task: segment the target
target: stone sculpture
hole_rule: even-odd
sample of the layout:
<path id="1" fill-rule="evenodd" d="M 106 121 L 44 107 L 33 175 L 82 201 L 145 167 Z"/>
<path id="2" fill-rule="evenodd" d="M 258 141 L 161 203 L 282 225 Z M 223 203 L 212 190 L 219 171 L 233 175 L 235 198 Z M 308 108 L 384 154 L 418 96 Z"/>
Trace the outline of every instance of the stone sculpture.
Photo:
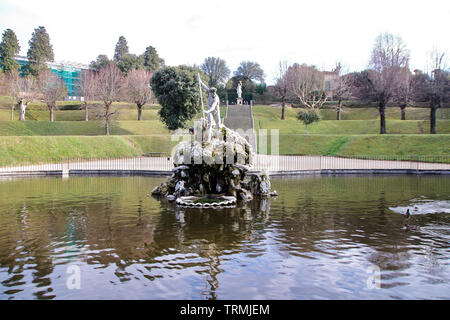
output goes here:
<path id="1" fill-rule="evenodd" d="M 237 91 L 238 97 L 238 98 L 242 98 L 242 83 L 241 79 L 238 83 L 236 91 Z"/>
<path id="2" fill-rule="evenodd" d="M 155 188 L 151 193 L 156 196 L 162 196 L 181 205 L 190 203 L 210 205 L 213 197 L 220 199 L 226 199 L 225 204 L 233 203 L 229 197 L 245 201 L 250 201 L 254 195 L 265 197 L 277 194 L 270 192 L 271 185 L 268 176 L 264 173 L 260 175 L 252 175 L 251 180 L 247 179 L 247 174 L 253 164 L 254 153 L 251 146 L 243 136 L 221 124 L 220 117 L 219 100 L 215 88 L 209 88 L 199 80 L 200 87 L 208 91 L 208 108 L 202 113 L 208 115 L 207 120 L 204 116 L 196 122 L 194 128 L 194 141 L 183 141 L 178 144 L 173 155 L 174 170 L 172 176 L 165 182 Z M 197 203 L 193 196 L 199 198 Z M 185 204 L 182 199 L 186 200 Z"/>
<path id="3" fill-rule="evenodd" d="M 199 76 L 199 82 L 201 87 L 205 89 L 208 94 L 208 101 L 207 110 L 203 112 L 206 113 L 208 122 L 208 134 L 207 141 L 211 141 L 212 128 L 214 123 L 217 129 L 221 128 L 220 117 L 220 100 L 217 94 L 217 89 L 213 87 L 209 88 L 201 81 Z M 203 109 L 203 104 L 202 107 Z"/>

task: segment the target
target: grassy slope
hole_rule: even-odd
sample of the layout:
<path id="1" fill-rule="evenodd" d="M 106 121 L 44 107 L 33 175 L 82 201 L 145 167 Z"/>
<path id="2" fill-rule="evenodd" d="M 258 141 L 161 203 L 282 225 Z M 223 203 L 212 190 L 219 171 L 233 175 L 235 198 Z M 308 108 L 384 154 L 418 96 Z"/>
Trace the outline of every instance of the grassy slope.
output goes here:
<path id="1" fill-rule="evenodd" d="M 55 121 L 85 121 L 85 110 L 55 110 L 54 115 Z M 32 109 L 26 110 L 26 120 L 30 120 L 49 121 L 49 110 Z M 125 108 L 120 108 L 117 118 L 117 120 L 137 120 L 137 110 L 133 109 Z M 143 120 L 159 120 L 157 113 L 157 109 L 144 108 L 143 113 Z M 0 109 L 0 121 L 5 120 L 10 120 L 11 115 L 9 110 L 4 109 Z M 95 112 L 90 109 L 89 116 L 90 120 L 95 120 Z M 19 116 L 19 111 L 15 109 L 14 115 L 14 119 L 17 120 Z"/>
<path id="2" fill-rule="evenodd" d="M 69 159 L 115 158 L 126 157 L 140 156 L 148 152 L 163 152 L 169 155 L 172 147 L 177 143 L 171 141 L 170 137 L 166 135 L 161 135 L 157 136 L 99 136 L 93 137 L 77 136 L 45 137 L 2 137 L 0 140 L 0 166 L 16 164 L 39 163 Z"/>
<path id="3" fill-rule="evenodd" d="M 429 120 L 392 120 L 401 118 L 399 108 L 390 108 L 387 112 L 387 129 L 388 135 L 378 135 L 379 129 L 378 111 L 374 108 L 364 108 L 352 109 L 343 115 L 343 119 L 372 119 L 370 120 L 356 120 L 334 121 L 335 112 L 331 110 L 321 110 L 322 121 L 308 126 L 308 136 L 305 135 L 305 126 L 295 118 L 298 109 L 292 108 L 286 108 L 285 113 L 286 120 L 280 120 L 281 111 L 279 107 L 254 106 L 255 128 L 257 132 L 261 129 L 269 129 L 268 151 L 270 154 L 270 129 L 279 129 L 279 154 L 327 155 L 350 156 L 399 156 L 406 159 L 408 155 L 450 155 L 450 130 L 449 109 L 442 109 L 438 111 L 438 119 L 444 118 L 448 120 L 438 120 L 437 125 L 438 135 L 423 135 L 429 132 Z M 407 108 L 407 118 L 428 119 L 428 109 L 422 108 Z M 260 148 L 259 153 L 266 153 Z"/>
<path id="4" fill-rule="evenodd" d="M 73 101 L 61 101 L 57 103 L 58 109 L 54 111 L 55 121 L 85 121 L 85 116 L 84 106 L 81 102 Z M 39 101 L 31 103 L 26 112 L 26 120 L 30 120 L 49 121 L 49 112 L 47 106 L 43 103 Z M 135 104 L 124 102 L 113 102 L 113 107 L 119 110 L 117 116 L 117 120 L 123 120 L 132 121 L 137 120 L 137 109 Z M 0 96 L 0 121 L 6 121 L 11 119 L 10 111 L 11 103 L 9 97 L 4 96 Z M 159 120 L 158 112 L 159 108 L 159 105 L 147 104 L 143 108 L 143 120 Z M 94 107 L 90 106 L 89 109 L 89 119 L 94 121 L 96 112 Z M 14 119 L 17 120 L 19 116 L 19 112 L 16 107 L 14 114 Z M 221 109 L 221 114 L 225 116 L 226 107 L 222 106 Z M 102 104 L 100 101 L 95 103 L 101 108 Z M 197 114 L 196 118 L 200 117 L 201 114 Z"/>
<path id="5" fill-rule="evenodd" d="M 85 159 L 96 158 L 114 158 L 139 156 L 148 152 L 163 152 L 170 155 L 171 148 L 177 144 L 167 135 L 154 135 L 152 136 L 99 136 L 87 137 L 83 136 L 13 137 L 0 137 L 0 166 L 16 164 L 37 163 L 67 159 L 81 158 Z M 285 135 L 280 140 L 280 148 L 283 154 L 328 155 L 377 158 L 379 156 L 394 156 L 398 159 L 409 159 L 411 155 L 428 155 L 436 156 L 435 160 L 450 162 L 450 143 L 447 135 L 345 135 L 341 136 L 313 135 L 309 136 L 301 135 Z M 448 155 L 442 159 L 438 159 L 438 155 Z M 271 153 L 270 144 L 267 153 Z"/>
<path id="6" fill-rule="evenodd" d="M 81 102 L 71 101 L 57 102 L 60 110 L 55 112 L 55 117 L 56 121 L 84 121 L 84 110 L 79 110 L 82 106 Z M 378 119 L 378 112 L 375 107 L 353 108 L 343 107 L 342 120 L 374 120 Z M 28 120 L 41 120 L 45 121 L 49 119 L 49 113 L 45 104 L 38 101 L 33 103 L 28 107 L 26 116 Z M 275 119 L 279 119 L 281 114 L 281 107 L 262 106 L 258 105 L 253 107 L 255 116 L 259 118 Z M 137 115 L 136 105 L 124 102 L 117 102 L 113 105 L 121 110 L 117 120 L 137 120 Z M 429 119 L 429 108 L 406 108 L 406 120 L 425 120 Z M 0 96 L 0 120 L 10 120 L 10 101 L 8 97 Z M 144 120 L 153 120 L 158 118 L 157 114 L 158 106 L 149 104 L 144 106 L 143 117 Z M 396 107 L 389 107 L 386 111 L 386 115 L 387 119 L 400 120 L 400 109 Z M 336 112 L 332 109 L 322 109 L 320 112 L 323 120 L 336 120 Z M 450 119 L 450 108 L 442 108 L 437 111 L 437 119 Z M 298 109 L 294 108 L 286 107 L 286 119 L 294 119 Z M 91 106 L 90 118 L 94 120 L 94 113 Z M 222 116 L 226 115 L 224 105 L 221 109 Z M 15 111 L 15 119 L 18 119 L 18 110 Z"/>
<path id="7" fill-rule="evenodd" d="M 74 158 L 127 157 L 150 152 L 161 152 L 170 153 L 171 146 L 177 143 L 172 142 L 168 131 L 159 120 L 157 114 L 158 106 L 146 106 L 144 113 L 144 121 L 127 121 L 137 118 L 137 113 L 133 104 L 117 103 L 121 110 L 118 121 L 111 131 L 112 137 L 103 136 L 103 127 L 99 121 L 84 122 L 84 110 L 62 110 L 56 112 L 56 122 L 41 121 L 9 122 L 9 109 L 0 109 L 0 137 L 0 164 L 25 163 L 36 163 L 59 159 Z M 387 133 L 397 133 L 400 135 L 377 135 L 379 127 L 376 108 L 352 109 L 345 114 L 343 118 L 362 119 L 373 119 L 366 121 L 326 121 L 335 117 L 334 110 L 322 110 L 323 121 L 308 127 L 310 135 L 304 136 L 304 127 L 295 117 L 298 109 L 286 108 L 286 121 L 279 120 L 281 108 L 265 106 L 254 106 L 255 128 L 278 128 L 280 133 L 280 154 L 296 154 L 358 156 L 394 155 L 401 156 L 418 154 L 423 155 L 450 155 L 450 140 L 448 135 L 414 135 L 428 132 L 429 121 L 408 121 L 392 120 L 401 117 L 398 108 L 388 109 Z M 36 103 L 27 112 L 29 119 L 48 120 L 48 112 L 44 104 Z M 407 111 L 407 115 L 420 119 L 428 119 L 428 109 L 415 108 Z M 438 133 L 450 133 L 450 120 L 439 120 L 438 125 Z M 438 112 L 438 118 L 450 119 L 448 110 L 443 109 Z M 76 107 L 77 102 L 63 103 L 62 108 Z M 221 114 L 225 115 L 225 107 L 221 107 Z M 99 135 L 90 137 L 85 135 Z M 2 100 L 0 96 L 0 107 Z"/>
<path id="8" fill-rule="evenodd" d="M 91 121 L 87 122 L 81 121 L 57 121 L 53 122 L 45 121 L 0 121 L 0 136 L 13 136 L 34 135 L 38 136 L 89 135 L 104 135 L 104 127 L 101 121 Z M 113 122 L 111 129 L 111 135 L 147 135 L 158 134 L 167 135 L 170 133 L 159 120 L 151 120 L 149 121 L 119 121 Z"/>
<path id="9" fill-rule="evenodd" d="M 400 159 L 407 159 L 411 156 L 417 155 L 434 156 L 446 156 L 446 162 L 450 162 L 450 140 L 447 135 L 335 135 L 331 136 L 327 135 L 286 135 L 279 138 L 279 149 L 281 154 L 314 155 L 330 155 L 354 157 L 365 157 L 376 158 L 376 156 L 396 156 Z M 260 153 L 271 153 L 270 135 L 269 138 L 267 152 L 265 152 L 260 148 Z"/>
<path id="10" fill-rule="evenodd" d="M 0 136 L 21 136 L 26 135 L 49 136 L 72 135 L 104 135 L 104 128 L 101 121 L 78 122 L 74 121 L 57 121 L 53 122 L 43 121 L 0 121 Z M 344 121 L 332 121 L 326 120 L 308 126 L 308 134 L 377 134 L 379 130 L 379 124 L 377 120 L 364 121 L 360 120 Z M 111 135 L 141 135 L 162 134 L 166 135 L 170 133 L 159 120 L 149 120 L 147 121 L 117 121 L 113 123 L 111 130 Z M 291 134 L 303 135 L 305 132 L 305 126 L 297 120 L 260 120 L 255 123 L 257 133 L 260 129 L 278 129 L 280 135 Z M 387 120 L 387 131 L 391 134 L 417 134 L 429 132 L 429 122 L 409 120 L 405 121 L 395 120 Z M 450 120 L 442 120 L 437 122 L 438 133 L 445 134 L 450 134 Z"/>
<path id="11" fill-rule="evenodd" d="M 375 120 L 379 119 L 379 114 L 377 108 L 343 108 L 342 120 Z M 255 119 L 279 120 L 281 116 L 281 107 L 264 106 L 256 105 L 253 110 Z M 430 111 L 428 108 L 406 108 L 406 120 L 428 120 Z M 386 113 L 386 118 L 392 120 L 401 120 L 401 113 L 399 108 L 387 108 Z M 336 120 L 336 112 L 332 109 L 321 109 L 320 112 L 322 120 Z M 296 115 L 299 109 L 297 108 L 286 107 L 285 112 L 285 119 L 290 120 L 288 119 L 296 120 Z M 437 119 L 450 119 L 450 108 L 443 108 L 437 110 Z"/>
<path id="12" fill-rule="evenodd" d="M 375 134 L 379 133 L 379 120 L 349 120 L 345 121 L 327 120 L 322 121 L 308 125 L 308 134 L 336 134 L 340 135 L 347 134 Z M 298 120 L 289 119 L 285 120 L 277 120 L 255 119 L 255 128 L 257 132 L 260 129 L 278 129 L 280 134 L 305 134 L 305 125 Z M 421 120 L 386 120 L 387 134 L 420 134 L 429 132 L 429 121 Z M 437 120 L 437 132 L 441 134 L 450 134 L 450 120 Z"/>

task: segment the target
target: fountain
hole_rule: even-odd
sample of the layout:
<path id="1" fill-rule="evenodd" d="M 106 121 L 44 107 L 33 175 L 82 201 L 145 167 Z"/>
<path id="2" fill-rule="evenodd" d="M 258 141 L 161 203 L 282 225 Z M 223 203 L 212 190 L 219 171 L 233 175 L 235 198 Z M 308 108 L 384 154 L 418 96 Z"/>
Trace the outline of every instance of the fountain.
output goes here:
<path id="1" fill-rule="evenodd" d="M 254 163 L 254 153 L 251 146 L 243 136 L 221 124 L 220 119 L 219 99 L 215 88 L 209 88 L 204 85 L 199 78 L 200 88 L 205 88 L 209 94 L 207 111 L 203 110 L 203 117 L 196 122 L 194 128 L 194 141 L 184 141 L 177 144 L 173 157 L 174 167 L 172 176 L 165 182 L 158 186 L 152 191 L 152 196 L 165 197 L 170 201 L 175 201 L 179 205 L 199 207 L 216 207 L 234 205 L 238 201 L 249 202 L 254 196 L 263 197 L 276 196 L 276 191 L 272 192 L 269 178 L 266 173 L 247 175 Z"/>

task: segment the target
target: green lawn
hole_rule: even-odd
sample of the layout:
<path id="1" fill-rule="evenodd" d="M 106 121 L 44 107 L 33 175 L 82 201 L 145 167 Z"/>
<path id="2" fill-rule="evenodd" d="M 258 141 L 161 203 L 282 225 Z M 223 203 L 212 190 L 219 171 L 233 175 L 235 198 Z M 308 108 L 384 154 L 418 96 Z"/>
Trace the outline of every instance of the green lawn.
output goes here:
<path id="1" fill-rule="evenodd" d="M 82 102 L 76 101 L 61 101 L 57 103 L 60 110 L 55 112 L 55 117 L 56 121 L 84 121 L 84 111 Z M 348 103 L 354 107 L 343 107 L 342 120 L 375 120 L 379 118 L 378 110 L 374 107 L 361 107 L 361 103 Z M 49 113 L 45 104 L 39 101 L 35 101 L 28 107 L 26 116 L 28 120 L 40 120 L 45 121 L 49 119 Z M 255 118 L 262 119 L 280 119 L 281 113 L 281 107 L 277 106 L 270 106 L 254 105 L 254 112 Z M 137 120 L 137 114 L 136 105 L 128 102 L 116 102 L 112 104 L 120 110 L 117 120 Z M 406 108 L 406 120 L 428 120 L 430 111 L 428 108 L 412 108 Z M 0 96 L 0 120 L 9 120 L 11 102 L 9 97 L 5 96 Z M 144 106 L 143 120 L 158 120 L 157 110 L 161 107 L 154 104 L 148 104 Z M 328 101 L 327 107 L 319 110 L 323 120 L 336 120 L 336 113 L 334 109 L 329 109 L 333 103 Z M 400 108 L 396 107 L 387 107 L 386 114 L 387 119 L 396 120 L 400 120 L 401 116 Z M 437 110 L 437 118 L 442 120 L 446 119 L 450 119 L 450 108 L 442 108 Z M 286 119 L 294 119 L 299 109 L 297 108 L 286 107 Z M 225 115 L 226 107 L 222 105 L 221 110 L 222 117 Z M 91 109 L 90 118 L 94 120 L 94 113 Z M 15 119 L 18 119 L 18 110 L 15 111 Z M 98 105 L 102 102 L 96 102 Z"/>
<path id="2" fill-rule="evenodd" d="M 143 115 L 145 121 L 137 121 L 137 111 L 135 105 L 127 103 L 114 103 L 120 110 L 117 121 L 113 123 L 110 137 L 104 136 L 104 128 L 101 121 L 96 121 L 92 112 L 89 123 L 84 121 L 84 110 L 79 110 L 80 102 L 60 102 L 60 110 L 55 112 L 55 122 L 48 122 L 49 113 L 45 105 L 38 102 L 31 105 L 27 111 L 27 121 L 10 121 L 8 98 L 0 95 L 0 164 L 14 164 L 37 163 L 62 159 L 81 158 L 127 157 L 141 155 L 148 152 L 164 152 L 168 154 L 176 142 L 172 141 L 170 132 L 160 120 L 157 114 L 159 107 L 155 105 L 145 105 Z M 296 119 L 298 108 L 286 108 L 286 120 L 280 120 L 281 108 L 256 105 L 254 111 L 256 133 L 261 129 L 273 129 L 279 129 L 279 154 L 328 155 L 359 157 L 393 156 L 403 159 L 410 155 L 428 155 L 433 156 L 450 155 L 450 109 L 438 110 L 437 135 L 429 135 L 428 108 L 407 108 L 407 118 L 412 120 L 400 121 L 400 108 L 387 108 L 387 135 L 378 135 L 379 129 L 378 111 L 374 108 L 347 108 L 343 114 L 344 121 L 336 121 L 334 110 L 325 109 L 321 110 L 323 120 L 307 127 L 309 135 L 305 135 L 305 126 Z M 226 107 L 221 107 L 221 115 L 225 117 Z M 17 109 L 14 118 L 19 118 Z M 201 112 L 195 118 L 201 117 Z"/>
<path id="3" fill-rule="evenodd" d="M 446 162 L 450 162 L 450 140 L 448 135 L 436 135 L 308 135 L 279 135 L 279 150 L 280 154 L 293 155 L 329 155 L 351 157 L 362 157 L 375 158 L 379 156 L 394 156 L 398 159 L 409 159 L 410 156 L 422 155 L 423 156 L 445 156 Z M 271 154 L 271 138 L 269 135 L 267 152 L 263 150 L 259 146 L 259 153 Z"/>
<path id="4" fill-rule="evenodd" d="M 91 121 L 87 122 L 81 121 L 57 121 L 53 122 L 45 121 L 0 121 L 0 136 L 29 136 L 33 135 L 40 136 L 61 136 L 84 135 L 88 136 L 97 135 L 104 135 L 105 130 L 101 121 Z M 116 121 L 112 123 L 111 131 L 111 135 L 150 135 L 154 134 L 167 135 L 170 133 L 159 120 L 152 120 L 148 121 Z"/>
<path id="5" fill-rule="evenodd" d="M 115 158 L 140 156 L 149 152 L 163 152 L 170 155 L 172 149 L 177 143 L 168 135 L 149 135 L 145 136 L 52 136 L 22 136 L 0 137 L 0 166 L 18 164 L 41 163 L 71 159 Z M 295 155 L 327 155 L 366 158 L 378 158 L 388 156 L 392 159 L 415 159 L 416 155 L 431 156 L 428 161 L 435 161 L 450 162 L 450 141 L 447 135 L 312 135 L 282 135 L 279 140 L 280 154 Z M 269 147 L 266 153 L 271 153 L 269 136 Z"/>
<path id="6" fill-rule="evenodd" d="M 379 119 L 379 114 L 377 109 L 373 107 L 368 108 L 343 108 L 341 120 L 374 120 Z M 277 120 L 281 118 L 281 107 L 275 106 L 267 106 L 255 105 L 253 109 L 255 120 L 258 119 Z M 429 120 L 430 109 L 426 108 L 406 108 L 406 120 Z M 401 120 L 401 115 L 400 108 L 390 107 L 386 111 L 386 118 L 392 120 Z M 332 109 L 321 109 L 320 114 L 323 120 L 336 120 L 336 111 Z M 295 120 L 298 112 L 299 108 L 285 107 L 285 119 L 289 120 L 290 119 Z M 437 119 L 446 119 L 450 120 L 450 108 L 442 108 L 437 110 Z"/>
<path id="7" fill-rule="evenodd" d="M 59 109 L 54 111 L 54 117 L 55 121 L 85 121 L 85 113 L 84 109 L 78 109 L 80 105 L 79 103 L 76 105 L 72 105 L 78 107 L 74 110 L 63 110 Z M 27 109 L 25 116 L 26 120 L 49 121 L 50 115 L 47 106 L 40 104 L 32 104 Z M 132 121 L 137 120 L 138 114 L 136 106 L 133 104 L 121 103 L 117 102 L 113 104 L 115 108 L 118 108 L 119 112 L 117 113 L 116 120 L 121 120 Z M 148 105 L 143 106 L 143 120 L 155 120 L 159 121 L 158 111 L 160 107 L 156 105 Z M 10 121 L 11 115 L 10 106 L 0 105 L 0 121 Z M 95 108 L 90 107 L 89 112 L 89 120 L 96 120 L 96 113 Z M 19 112 L 18 108 L 15 108 L 14 116 L 14 120 L 18 120 L 19 116 Z M 221 110 L 221 115 L 225 117 L 226 107 L 224 106 L 220 108 Z M 198 113 L 194 118 L 196 119 L 200 118 L 202 114 Z M 61 105 L 62 109 L 71 105 L 66 106 Z"/>
<path id="8" fill-rule="evenodd" d="M 156 135 L 152 136 L 95 136 L 91 137 L 81 136 L 17 137 L 0 137 L 0 166 L 27 164 L 45 163 L 51 161 L 58 161 L 70 159 L 81 159 L 116 158 L 140 156 L 149 152 L 163 152 L 170 155 L 172 147 L 177 143 L 172 141 L 169 135 Z"/>
<path id="9" fill-rule="evenodd" d="M 57 110 L 53 112 L 55 121 L 85 121 L 85 110 Z M 48 109 L 44 110 L 38 109 L 27 109 L 26 114 L 26 120 L 48 121 L 50 116 Z M 137 108 L 133 109 L 124 107 L 119 107 L 119 111 L 117 115 L 117 120 L 137 120 Z M 143 120 L 159 120 L 159 117 L 157 113 L 158 109 L 154 108 L 144 108 L 143 113 Z M 10 120 L 11 114 L 10 110 L 4 109 L 0 109 L 0 121 L 5 121 Z M 89 120 L 95 120 L 96 116 L 95 111 L 91 108 L 89 112 Z M 14 119 L 18 121 L 19 115 L 19 111 L 16 107 L 14 114 Z"/>
<path id="10" fill-rule="evenodd" d="M 308 134 L 336 134 L 340 135 L 345 134 L 375 134 L 379 133 L 379 120 L 349 120 L 345 121 L 327 120 L 324 120 L 308 125 Z M 280 134 L 305 134 L 305 126 L 301 121 L 292 119 L 282 120 L 256 118 L 254 125 L 257 132 L 261 129 L 278 129 Z M 386 120 L 387 134 L 420 134 L 429 132 L 429 121 L 421 120 Z M 441 134 L 450 134 L 450 120 L 437 120 L 437 132 Z"/>

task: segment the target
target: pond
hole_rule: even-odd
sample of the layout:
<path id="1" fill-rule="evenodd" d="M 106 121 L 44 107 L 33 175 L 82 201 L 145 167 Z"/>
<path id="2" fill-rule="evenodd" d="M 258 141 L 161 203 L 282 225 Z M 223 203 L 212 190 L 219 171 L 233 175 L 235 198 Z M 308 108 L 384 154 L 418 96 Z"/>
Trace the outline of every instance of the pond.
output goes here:
<path id="1" fill-rule="evenodd" d="M 280 196 L 269 200 L 257 201 L 233 208 L 217 209 L 180 208 L 171 203 L 160 202 L 147 194 L 166 178 L 130 176 L 126 177 L 81 177 L 3 178 L 0 182 L 0 299 L 424 299 L 450 299 L 450 178 L 443 176 L 398 175 L 394 176 L 324 176 L 317 175 L 291 178 L 272 178 L 272 187 Z M 405 214 L 408 207 L 412 215 L 408 220 Z"/>

